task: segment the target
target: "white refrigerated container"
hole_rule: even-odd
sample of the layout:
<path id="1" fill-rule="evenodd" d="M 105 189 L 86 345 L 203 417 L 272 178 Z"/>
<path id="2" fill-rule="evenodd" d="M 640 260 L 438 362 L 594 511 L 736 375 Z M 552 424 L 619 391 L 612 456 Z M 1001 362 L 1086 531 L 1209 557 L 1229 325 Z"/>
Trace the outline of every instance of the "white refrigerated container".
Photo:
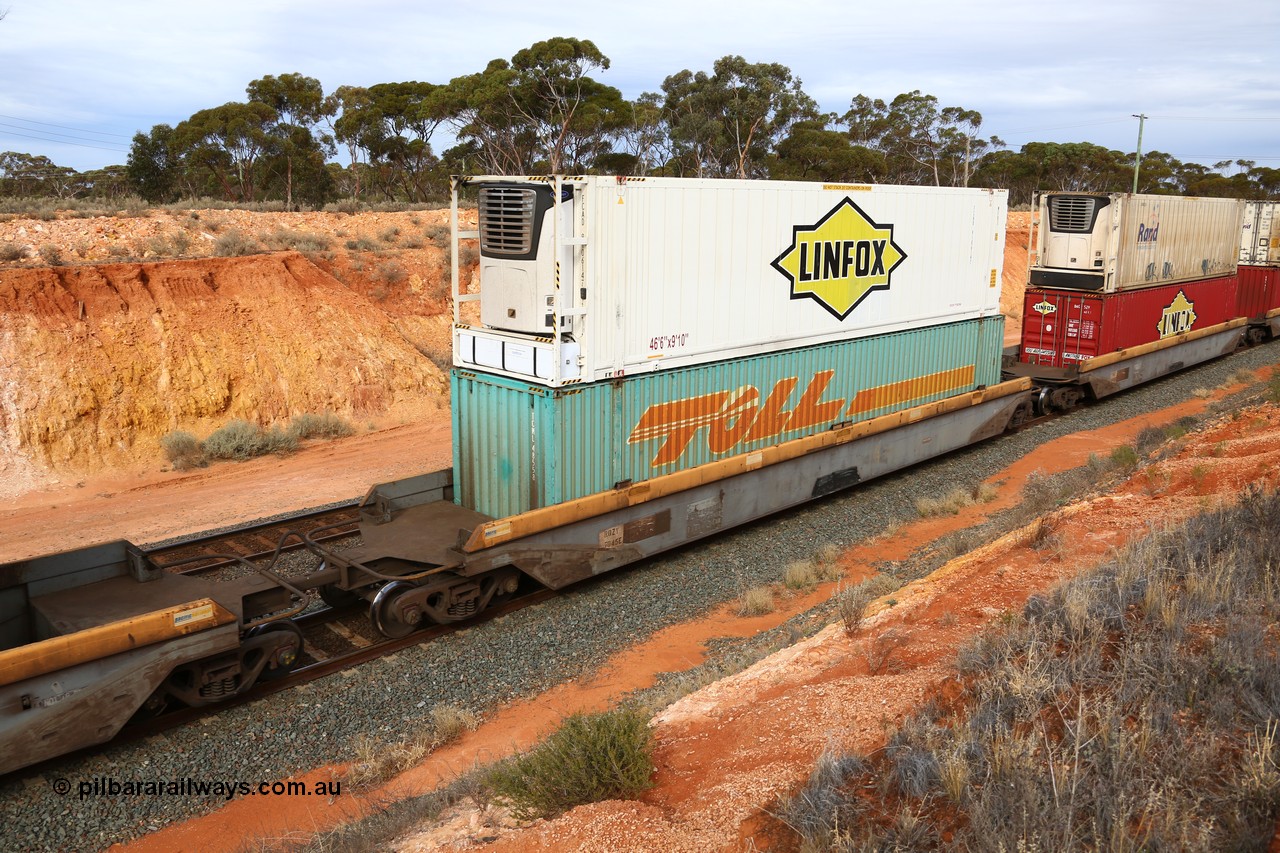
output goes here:
<path id="1" fill-rule="evenodd" d="M 1041 197 L 1037 258 L 1030 273 L 1030 286 L 1109 293 L 1173 283 L 1234 275 L 1238 253 L 1244 201 L 1232 199 L 1133 194 L 1048 193 Z"/>
<path id="2" fill-rule="evenodd" d="M 1007 193 L 1001 190 L 790 182 L 586 176 L 517 178 L 488 176 L 457 180 L 454 194 L 464 185 L 479 191 L 479 323 L 455 314 L 454 363 L 459 367 L 532 380 L 551 386 L 589 382 L 999 314 Z M 459 294 L 455 268 L 455 310 L 477 294 Z"/>

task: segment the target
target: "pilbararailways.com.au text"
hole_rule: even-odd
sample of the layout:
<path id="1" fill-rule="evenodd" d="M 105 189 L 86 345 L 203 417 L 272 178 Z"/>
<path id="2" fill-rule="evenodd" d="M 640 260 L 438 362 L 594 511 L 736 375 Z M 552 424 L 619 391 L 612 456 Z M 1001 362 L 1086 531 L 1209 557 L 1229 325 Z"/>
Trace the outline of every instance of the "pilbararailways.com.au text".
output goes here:
<path id="1" fill-rule="evenodd" d="M 135 797 L 218 797 L 229 801 L 238 796 L 317 796 L 336 797 L 341 795 L 341 780 L 307 782 L 294 780 L 272 781 L 207 780 L 188 777 L 177 779 L 120 779 L 109 777 L 96 777 L 75 782 L 74 789 L 79 799 L 110 797 L 120 798 Z M 60 777 L 51 783 L 56 793 L 66 795 L 72 792 L 73 786 L 69 780 Z"/>

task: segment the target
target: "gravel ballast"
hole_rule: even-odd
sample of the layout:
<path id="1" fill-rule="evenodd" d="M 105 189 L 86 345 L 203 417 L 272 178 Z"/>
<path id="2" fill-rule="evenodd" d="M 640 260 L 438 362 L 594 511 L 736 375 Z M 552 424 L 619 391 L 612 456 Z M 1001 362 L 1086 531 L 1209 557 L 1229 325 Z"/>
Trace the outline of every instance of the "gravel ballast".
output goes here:
<path id="1" fill-rule="evenodd" d="M 38 773 L 18 772 L 0 781 L 0 825 L 4 825 L 6 850 L 96 850 L 221 806 L 223 796 L 77 796 L 78 783 L 100 779 L 152 781 L 193 780 L 273 781 L 326 764 L 352 760 L 352 741 L 363 734 L 390 745 L 422 729 L 433 706 L 445 703 L 483 714 L 501 704 L 542 691 L 557 683 L 588 676 L 611 655 L 662 628 L 696 616 L 754 586 L 778 581 L 788 563 L 811 555 L 826 544 L 844 547 L 918 516 L 916 497 L 944 494 L 957 485 L 973 486 L 1027 455 L 1037 446 L 1066 434 L 1099 428 L 1190 399 L 1196 390 L 1219 387 L 1239 370 L 1274 365 L 1280 358 L 1280 341 L 1195 368 L 1104 402 L 951 455 L 682 550 L 615 573 L 558 598 L 352 670 L 236 708 L 155 737 L 44 765 Z M 55 792 L 56 780 L 68 780 L 72 791 L 64 796 Z"/>

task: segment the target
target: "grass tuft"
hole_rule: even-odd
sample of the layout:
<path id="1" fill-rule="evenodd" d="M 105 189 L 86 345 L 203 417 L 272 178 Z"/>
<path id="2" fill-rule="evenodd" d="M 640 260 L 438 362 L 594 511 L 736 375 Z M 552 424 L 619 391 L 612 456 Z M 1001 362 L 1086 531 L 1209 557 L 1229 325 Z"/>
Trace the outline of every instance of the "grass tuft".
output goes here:
<path id="1" fill-rule="evenodd" d="M 757 616 L 772 612 L 775 608 L 774 596 L 772 590 L 766 586 L 759 586 L 747 590 L 740 595 L 739 606 L 739 614 L 745 616 Z"/>

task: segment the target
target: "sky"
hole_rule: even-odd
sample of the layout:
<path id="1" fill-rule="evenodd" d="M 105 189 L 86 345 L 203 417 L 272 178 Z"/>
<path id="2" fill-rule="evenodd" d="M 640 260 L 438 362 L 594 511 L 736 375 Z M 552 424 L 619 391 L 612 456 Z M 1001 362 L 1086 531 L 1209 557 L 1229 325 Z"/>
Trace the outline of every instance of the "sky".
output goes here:
<path id="1" fill-rule="evenodd" d="M 1242 159 L 1280 169 L 1280 86 L 1274 45 L 1280 33 L 1280 1 L 970 0 L 811 0 L 798 6 L 776 0 L 651 0 L 645 3 L 610 3 L 599 0 L 408 2 L 389 0 L 221 0 L 206 3 L 81 0 L 0 0 L 0 150 L 37 154 L 80 172 L 126 162 L 131 136 L 160 124 L 176 125 L 200 110 L 246 99 L 246 84 L 265 76 L 299 72 L 319 80 L 327 94 L 340 86 L 416 80 L 441 84 L 553 35 L 592 40 L 612 64 L 594 77 L 631 97 L 658 91 L 664 78 L 683 69 L 709 71 L 716 58 L 732 54 L 788 66 L 823 110 L 843 114 L 856 94 L 886 100 L 915 89 L 937 97 L 940 105 L 980 111 L 983 136 L 998 135 L 1012 151 L 1031 141 L 1088 142 L 1132 153 L 1144 113 L 1142 148 L 1200 164 Z"/>

